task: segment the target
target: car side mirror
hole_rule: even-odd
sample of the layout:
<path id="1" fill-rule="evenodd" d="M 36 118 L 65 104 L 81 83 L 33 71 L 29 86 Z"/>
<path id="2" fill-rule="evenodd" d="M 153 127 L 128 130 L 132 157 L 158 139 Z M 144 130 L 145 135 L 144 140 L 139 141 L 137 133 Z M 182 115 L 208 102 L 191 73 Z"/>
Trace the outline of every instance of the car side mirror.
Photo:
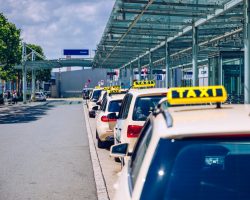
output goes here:
<path id="1" fill-rule="evenodd" d="M 118 117 L 115 112 L 113 113 L 109 113 L 107 116 L 108 119 L 117 119 Z"/>
<path id="2" fill-rule="evenodd" d="M 91 118 L 95 118 L 96 114 L 96 111 L 92 110 L 89 112 L 89 117 Z"/>
<path id="3" fill-rule="evenodd" d="M 111 146 L 110 152 L 110 156 L 113 157 L 125 157 L 127 155 L 128 151 L 128 143 L 123 143 L 119 144 Z"/>
<path id="4" fill-rule="evenodd" d="M 94 111 L 97 111 L 99 108 L 99 106 L 95 106 L 91 109 Z"/>

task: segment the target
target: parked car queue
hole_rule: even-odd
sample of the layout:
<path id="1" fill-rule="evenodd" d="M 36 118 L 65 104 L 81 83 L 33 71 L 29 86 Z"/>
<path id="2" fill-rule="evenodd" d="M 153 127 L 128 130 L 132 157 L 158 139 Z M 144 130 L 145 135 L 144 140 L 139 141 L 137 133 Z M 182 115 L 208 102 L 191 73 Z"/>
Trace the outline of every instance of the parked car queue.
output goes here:
<path id="1" fill-rule="evenodd" d="M 145 200 L 150 199 L 164 199 L 171 200 L 176 199 L 180 200 L 199 199 L 207 200 L 214 199 L 242 200 L 250 199 L 250 169 L 250 119 L 249 115 L 250 111 L 250 105 L 229 105 L 223 104 L 227 98 L 227 94 L 224 86 L 211 86 L 207 87 L 171 88 L 167 91 L 165 89 L 165 97 L 160 100 L 154 110 L 148 109 L 148 115 L 131 152 L 129 140 L 120 140 L 111 147 L 110 152 L 110 156 L 116 157 L 128 158 L 123 167 L 114 199 L 141 199 Z M 120 111 L 118 115 L 110 113 L 111 121 L 120 120 L 122 109 L 126 110 L 125 105 L 127 93 L 122 101 Z M 136 107 L 134 104 L 129 103 L 130 107 Z"/>

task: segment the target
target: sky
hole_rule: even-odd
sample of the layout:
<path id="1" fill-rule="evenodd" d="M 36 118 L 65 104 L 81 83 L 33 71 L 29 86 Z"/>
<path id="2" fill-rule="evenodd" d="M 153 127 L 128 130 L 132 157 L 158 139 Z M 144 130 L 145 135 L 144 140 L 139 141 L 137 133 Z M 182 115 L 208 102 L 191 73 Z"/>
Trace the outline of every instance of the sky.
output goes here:
<path id="1" fill-rule="evenodd" d="M 13 23 L 22 30 L 21 35 L 24 42 L 39 45 L 43 48 L 45 55 L 48 59 L 55 59 L 64 57 L 63 54 L 63 49 L 90 49 L 92 57 L 96 48 L 96 47 L 99 42 L 113 7 L 115 0 L 0 0 L 0 11 L 7 17 L 9 21 Z"/>

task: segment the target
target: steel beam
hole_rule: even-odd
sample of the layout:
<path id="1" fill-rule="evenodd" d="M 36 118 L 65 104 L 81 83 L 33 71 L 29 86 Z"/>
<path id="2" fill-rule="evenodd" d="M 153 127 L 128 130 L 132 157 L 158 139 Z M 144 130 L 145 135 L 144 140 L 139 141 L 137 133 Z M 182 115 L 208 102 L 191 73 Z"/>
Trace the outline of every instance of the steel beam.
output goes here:
<path id="1" fill-rule="evenodd" d="M 113 48 L 109 54 L 105 59 L 102 64 L 106 63 L 105 62 L 111 55 L 115 50 L 127 35 L 136 24 L 140 19 L 143 15 L 144 13 L 154 1 L 155 0 L 149 0 L 147 4 L 145 5 L 140 13 L 140 14 L 137 15 L 134 20 L 130 25 L 128 28 L 127 32 L 123 34 L 123 35 L 117 43 Z"/>
<path id="2" fill-rule="evenodd" d="M 245 18 L 244 34 L 244 101 L 246 104 L 250 104 L 250 0 L 244 0 L 244 5 L 245 3 L 244 9 L 245 13 L 244 14 Z"/>
<path id="3" fill-rule="evenodd" d="M 160 1 L 156 1 L 152 4 L 154 5 L 171 6 L 185 7 L 189 7 L 206 8 L 223 8 L 223 6 L 222 5 L 212 4 L 205 3 L 199 4 L 190 3 L 174 2 Z M 124 3 L 129 4 L 146 4 L 147 2 L 147 0 L 123 0 Z"/>
<path id="4" fill-rule="evenodd" d="M 231 0 L 224 5 L 222 9 L 221 8 L 214 10 L 216 11 L 212 14 L 209 14 L 205 17 L 198 20 L 194 22 L 194 26 L 197 27 L 198 27 L 207 23 L 219 16 L 220 16 L 229 10 L 237 6 L 244 1 L 242 0 Z M 187 26 L 179 31 L 179 32 L 174 36 L 167 39 L 169 40 L 161 42 L 160 44 L 153 48 L 143 54 L 138 57 L 140 58 L 145 56 L 151 52 L 152 52 L 162 47 L 167 43 L 165 42 L 171 42 L 180 37 L 186 34 L 191 31 L 192 31 L 192 26 Z M 139 58 L 135 58 L 137 59 L 132 60 L 133 63 L 135 61 Z M 126 65 L 128 65 L 127 63 Z"/>

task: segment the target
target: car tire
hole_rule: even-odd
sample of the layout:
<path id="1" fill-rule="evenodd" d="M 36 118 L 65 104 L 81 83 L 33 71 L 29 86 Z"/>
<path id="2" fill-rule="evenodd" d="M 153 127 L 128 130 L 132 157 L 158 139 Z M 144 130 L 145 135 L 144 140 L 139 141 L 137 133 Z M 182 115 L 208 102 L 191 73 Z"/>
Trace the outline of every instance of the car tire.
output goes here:
<path id="1" fill-rule="evenodd" d="M 121 163 L 121 161 L 119 157 L 115 157 L 114 160 L 115 162 L 120 163 Z"/>
<path id="2" fill-rule="evenodd" d="M 89 118 L 92 118 L 92 116 L 90 112 L 89 113 Z"/>
<path id="3" fill-rule="evenodd" d="M 99 136 L 97 139 L 97 147 L 102 149 L 106 147 L 106 144 L 104 140 L 104 142 L 100 140 Z"/>
<path id="4" fill-rule="evenodd" d="M 96 129 L 96 139 L 98 139 L 98 133 Z"/>

